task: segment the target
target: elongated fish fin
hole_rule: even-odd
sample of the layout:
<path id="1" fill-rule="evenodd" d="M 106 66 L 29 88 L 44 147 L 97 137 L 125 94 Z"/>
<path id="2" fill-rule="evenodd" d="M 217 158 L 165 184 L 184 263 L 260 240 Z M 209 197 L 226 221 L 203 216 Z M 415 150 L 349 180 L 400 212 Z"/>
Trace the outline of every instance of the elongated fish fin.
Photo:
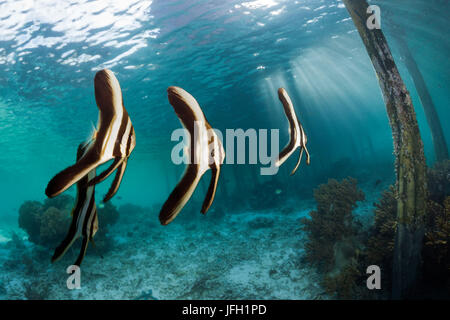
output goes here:
<path id="1" fill-rule="evenodd" d="M 98 129 L 94 123 L 92 122 L 91 121 L 92 133 L 91 138 L 94 139 L 97 137 Z"/>
<path id="2" fill-rule="evenodd" d="M 209 187 L 202 206 L 201 213 L 206 214 L 206 213 L 209 209 L 214 199 L 218 181 L 220 174 L 220 166 L 215 166 L 215 165 L 211 167 L 211 179 Z"/>
<path id="3" fill-rule="evenodd" d="M 298 168 L 301 162 L 303 153 L 303 148 L 300 149 L 300 154 L 296 165 L 295 167 L 290 174 L 291 176 L 294 175 Z"/>
<path id="4" fill-rule="evenodd" d="M 102 202 L 106 202 L 110 200 L 117 192 L 119 188 L 127 165 L 127 158 L 125 158 L 121 163 L 116 172 L 116 174 L 111 186 L 104 198 Z"/>
<path id="5" fill-rule="evenodd" d="M 45 192 L 48 197 L 51 198 L 56 196 L 68 189 L 71 186 L 76 183 L 85 176 L 101 162 L 99 161 L 89 161 L 83 158 L 75 164 L 65 169 L 53 177 L 48 184 Z"/>
<path id="6" fill-rule="evenodd" d="M 89 238 L 90 241 L 93 241 L 93 237 L 94 237 L 98 230 L 98 224 L 99 226 L 98 219 L 97 209 L 95 206 L 94 221 L 93 219 L 91 227 L 90 231 L 91 231 Z"/>
<path id="7" fill-rule="evenodd" d="M 92 213 L 94 215 L 92 221 L 90 222 L 89 229 L 88 229 L 83 237 L 82 245 L 81 246 L 79 255 L 74 265 L 80 266 L 85 256 L 89 242 L 92 241 L 93 244 L 93 238 L 98 229 L 98 218 L 97 209 L 94 202 L 94 205 Z"/>
<path id="8" fill-rule="evenodd" d="M 296 143 L 294 140 L 291 140 L 280 153 L 276 162 L 275 163 L 276 166 L 278 167 L 282 165 L 292 154 L 295 150 L 297 148 Z"/>
<path id="9" fill-rule="evenodd" d="M 88 185 L 91 186 L 95 185 L 103 181 L 107 178 L 108 178 L 111 173 L 119 167 L 124 160 L 124 158 L 122 158 L 116 157 L 115 159 L 114 157 L 113 163 L 104 171 L 93 179 L 89 181 Z"/>
<path id="10" fill-rule="evenodd" d="M 87 250 L 89 240 L 88 237 L 83 237 L 83 239 L 79 255 L 74 265 L 80 266 L 83 260 Z"/>
<path id="11" fill-rule="evenodd" d="M 72 218 L 68 233 L 64 239 L 60 244 L 55 250 L 51 260 L 53 263 L 60 259 L 67 251 L 71 247 L 74 242 L 79 236 L 77 228 L 78 220 L 80 217 L 81 211 L 83 207 L 87 192 L 87 182 L 89 178 L 89 173 L 79 180 L 77 184 L 77 193 L 76 202 L 71 212 L 71 216 Z M 81 143 L 78 147 L 76 160 L 79 161 L 85 153 L 90 143 L 91 142 Z M 95 176 L 95 170 L 91 173 Z"/>
<path id="12" fill-rule="evenodd" d="M 199 166 L 195 164 L 189 164 L 183 176 L 166 201 L 163 205 L 159 215 L 159 219 L 162 225 L 166 225 L 172 221 L 178 214 L 188 201 L 192 195 L 201 177 L 201 174 L 199 170 Z"/>
<path id="13" fill-rule="evenodd" d="M 55 250 L 51 260 L 52 263 L 58 261 L 67 251 L 72 245 L 78 237 L 77 233 L 76 222 L 77 218 L 75 216 L 73 220 L 72 220 L 70 228 L 68 233 L 64 240 L 61 243 Z"/>
<path id="14" fill-rule="evenodd" d="M 305 150 L 307 158 L 306 159 L 306 164 L 309 165 L 310 165 L 310 155 L 307 148 L 305 147 L 307 146 L 303 146 L 304 151 Z"/>

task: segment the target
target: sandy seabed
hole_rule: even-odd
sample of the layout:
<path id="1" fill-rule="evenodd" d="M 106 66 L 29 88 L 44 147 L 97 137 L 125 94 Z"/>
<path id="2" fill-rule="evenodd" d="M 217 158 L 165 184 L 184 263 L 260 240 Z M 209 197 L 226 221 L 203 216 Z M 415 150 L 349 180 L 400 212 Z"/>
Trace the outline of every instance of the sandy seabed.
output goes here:
<path id="1" fill-rule="evenodd" d="M 141 217 L 121 217 L 110 231 L 114 238 L 114 248 L 101 257 L 91 245 L 81 267 L 81 289 L 69 290 L 66 285 L 67 278 L 66 269 L 79 248 L 74 246 L 72 254 L 53 265 L 49 263 L 52 252 L 43 251 L 28 243 L 22 259 L 26 259 L 26 252 L 33 252 L 33 266 L 23 267 L 19 261 L 17 267 L 0 273 L 0 294 L 3 299 L 26 299 L 32 291 L 35 298 L 56 299 L 136 299 L 144 294 L 144 298 L 169 299 L 318 299 L 327 297 L 319 286 L 319 278 L 315 271 L 302 263 L 303 241 L 299 220 L 306 215 L 311 209 L 286 213 L 262 212 L 243 212 L 226 214 L 219 217 L 213 217 L 214 211 L 205 216 L 199 215 L 194 221 L 176 219 L 168 226 L 161 226 L 155 217 L 151 222 L 139 223 Z M 7 249 L 3 248 L 0 261 L 7 257 Z M 147 213 L 147 218 L 156 214 Z"/>

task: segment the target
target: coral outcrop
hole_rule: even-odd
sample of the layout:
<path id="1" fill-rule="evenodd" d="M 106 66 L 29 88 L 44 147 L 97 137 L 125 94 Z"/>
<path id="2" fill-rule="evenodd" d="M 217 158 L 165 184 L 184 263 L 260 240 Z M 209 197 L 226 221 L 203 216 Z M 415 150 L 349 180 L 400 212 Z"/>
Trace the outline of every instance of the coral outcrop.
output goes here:
<path id="1" fill-rule="evenodd" d="M 27 201 L 23 203 L 19 210 L 19 227 L 23 229 L 28 235 L 28 240 L 33 243 L 49 249 L 53 249 L 63 240 L 67 233 L 71 220 L 71 210 L 74 204 L 74 198 L 67 195 L 62 195 L 56 198 L 46 199 L 43 203 L 36 201 Z M 107 252 L 112 246 L 112 242 L 111 237 L 108 237 L 108 231 L 109 227 L 115 224 L 119 217 L 119 213 L 114 205 L 109 202 L 102 206 L 98 206 L 99 225 L 99 229 L 94 239 L 97 249 L 100 254 Z"/>
<path id="2" fill-rule="evenodd" d="M 378 265 L 383 271 L 382 284 L 381 286 L 383 290 L 382 294 L 386 297 L 390 296 L 392 281 L 392 269 L 394 249 L 395 234 L 397 225 L 396 219 L 397 211 L 397 202 L 395 194 L 395 188 L 391 185 L 389 189 L 384 191 L 378 203 L 374 203 L 374 223 L 369 232 L 366 248 L 364 252 L 364 260 L 362 264 L 367 266 L 372 265 Z"/>
<path id="3" fill-rule="evenodd" d="M 338 298 L 357 298 L 386 299 L 390 298 L 393 282 L 394 245 L 397 227 L 397 196 L 395 187 L 391 186 L 388 190 L 384 191 L 378 203 L 374 203 L 374 223 L 366 234 L 357 234 L 355 229 L 347 229 L 348 238 L 352 238 L 350 234 L 354 231 L 353 238 L 360 241 L 352 256 L 352 246 L 347 245 L 347 256 L 340 260 L 351 261 L 339 268 L 339 251 L 342 257 L 343 250 L 336 251 L 336 246 L 342 246 L 339 241 L 334 244 L 333 250 L 319 239 L 327 233 L 320 229 L 320 224 L 324 224 L 326 230 L 330 229 L 330 222 L 319 222 L 324 219 L 330 219 L 325 215 L 318 215 L 317 211 L 312 214 L 313 219 L 305 222 L 310 225 L 316 226 L 318 233 L 308 233 L 309 241 L 305 247 L 314 246 L 314 250 L 306 253 L 318 251 L 322 253 L 308 256 L 313 262 L 323 258 L 329 264 L 333 263 L 334 269 L 328 268 L 320 270 L 324 276 L 323 286 L 327 293 Z M 422 248 L 421 275 L 420 283 L 417 287 L 416 296 L 431 298 L 449 298 L 450 288 L 450 191 L 449 187 L 450 171 L 450 161 L 443 161 L 428 170 L 428 179 L 429 190 L 425 228 L 424 244 Z M 381 289 L 371 292 L 364 290 L 365 269 L 370 265 L 377 265 L 382 269 Z M 324 204 L 328 197 L 319 197 Z M 328 237 L 329 241 L 336 238 Z"/>
<path id="4" fill-rule="evenodd" d="M 70 224 L 70 208 L 73 204 L 74 199 L 72 197 L 64 195 L 59 199 L 47 199 L 43 204 L 37 201 L 27 201 L 23 203 L 19 210 L 19 227 L 26 231 L 29 237 L 29 241 L 46 247 L 50 247 L 53 246 L 64 237 Z"/>
<path id="5" fill-rule="evenodd" d="M 317 203 L 317 210 L 309 212 L 310 218 L 301 219 L 302 228 L 306 233 L 308 239 L 305 245 L 306 261 L 317 268 L 322 276 L 322 286 L 328 295 L 341 299 L 349 299 L 355 297 L 363 280 L 364 274 L 363 270 L 359 264 L 360 254 L 362 250 L 362 242 L 360 238 L 361 225 L 352 213 L 357 206 L 357 202 L 365 199 L 364 193 L 357 186 L 357 181 L 352 178 L 345 178 L 340 182 L 331 178 L 327 184 L 320 185 L 314 192 L 314 197 Z"/>
<path id="6" fill-rule="evenodd" d="M 362 274 L 357 263 L 356 263 L 355 259 L 349 263 L 336 275 L 325 275 L 322 285 L 327 293 L 335 296 L 339 299 L 351 299 L 355 297 L 356 288 L 360 287 L 363 282 L 363 278 L 364 274 Z"/>
<path id="7" fill-rule="evenodd" d="M 314 197 L 317 203 L 317 210 L 309 212 L 310 218 L 301 218 L 302 229 L 306 232 L 308 239 L 305 245 L 306 259 L 310 264 L 317 267 L 320 272 L 326 273 L 330 272 L 339 273 L 338 269 L 343 267 L 347 263 L 335 258 L 348 257 L 349 253 L 356 249 L 355 238 L 357 231 L 356 221 L 351 213 L 356 207 L 357 202 L 364 200 L 364 193 L 357 186 L 357 181 L 352 178 L 347 178 L 339 182 L 331 178 L 327 184 L 320 185 L 314 192 Z"/>
<path id="8" fill-rule="evenodd" d="M 70 225 L 70 221 L 66 212 L 59 209 L 55 207 L 50 207 L 42 213 L 40 221 L 39 238 L 38 243 L 46 247 L 51 247 L 63 240 L 66 235 Z"/>

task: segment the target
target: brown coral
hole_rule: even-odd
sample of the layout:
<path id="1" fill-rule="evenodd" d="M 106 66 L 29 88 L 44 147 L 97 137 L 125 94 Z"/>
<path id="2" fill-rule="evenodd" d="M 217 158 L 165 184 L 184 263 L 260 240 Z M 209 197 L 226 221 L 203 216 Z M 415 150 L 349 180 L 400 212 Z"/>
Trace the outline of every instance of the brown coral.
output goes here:
<path id="1" fill-rule="evenodd" d="M 71 210 L 75 200 L 72 196 L 63 194 L 57 197 L 53 198 L 48 198 L 44 200 L 43 207 L 43 212 L 44 212 L 51 207 L 57 208 L 59 210 L 69 213 Z"/>
<path id="2" fill-rule="evenodd" d="M 27 201 L 23 203 L 19 210 L 19 226 L 26 231 L 31 242 L 48 247 L 53 246 L 65 236 L 68 227 L 70 223 L 70 218 L 69 211 L 73 203 L 73 197 L 64 195 L 59 199 L 46 199 L 45 204 L 35 201 Z"/>
<path id="3" fill-rule="evenodd" d="M 397 204 L 395 188 L 391 185 L 389 189 L 384 191 L 378 203 L 374 203 L 374 224 L 370 230 L 366 248 L 362 254 L 361 265 L 367 266 L 372 265 L 378 265 L 383 271 L 383 275 L 381 279 L 381 286 L 383 290 L 379 295 L 386 298 L 390 296 L 392 284 L 392 270 L 394 247 L 395 236 L 397 224 L 396 215 L 397 217 Z"/>
<path id="4" fill-rule="evenodd" d="M 396 224 L 397 204 L 394 187 L 390 186 L 388 190 L 384 191 L 378 203 L 374 203 L 375 210 L 374 211 L 374 225 L 371 229 L 367 247 L 367 257 L 368 263 L 383 266 L 391 266 L 394 247 L 394 242 L 397 223 Z"/>
<path id="5" fill-rule="evenodd" d="M 363 275 L 358 268 L 357 262 L 353 261 L 346 265 L 337 275 L 333 275 L 327 274 L 324 278 L 322 282 L 322 286 L 325 290 L 327 294 L 335 296 L 339 299 L 354 299 L 358 290 L 363 282 Z"/>
<path id="6" fill-rule="evenodd" d="M 347 178 L 339 182 L 334 179 L 330 179 L 327 184 L 320 185 L 313 193 L 317 203 L 317 210 L 309 212 L 311 219 L 305 218 L 301 219 L 302 227 L 308 236 L 308 240 L 305 244 L 306 260 L 311 264 L 315 266 L 322 272 L 329 272 L 335 267 L 335 250 L 334 245 L 341 241 L 348 241 L 353 235 L 357 233 L 355 229 L 355 223 L 352 212 L 356 207 L 356 202 L 364 200 L 364 193 L 357 186 L 357 181 L 352 178 Z"/>
<path id="7" fill-rule="evenodd" d="M 355 189 L 348 185 L 344 187 L 336 181 L 331 181 L 325 189 L 322 185 L 315 193 L 315 197 L 318 204 L 318 209 L 310 213 L 311 218 L 302 220 L 308 239 L 306 246 L 306 257 L 309 262 L 317 266 L 324 276 L 322 284 L 328 294 L 341 298 L 389 298 L 392 285 L 392 269 L 397 222 L 397 195 L 393 186 L 383 193 L 378 203 L 374 203 L 374 224 L 366 236 L 366 240 L 356 244 L 351 242 L 357 240 L 357 230 L 347 227 L 355 224 L 351 212 L 356 204 Z M 426 218 L 424 244 L 422 251 L 423 265 L 422 282 L 416 295 L 430 298 L 449 297 L 450 285 L 450 160 L 435 164 L 434 168 L 428 170 L 428 183 L 429 191 Z M 375 292 L 369 292 L 362 283 L 365 276 L 362 272 L 368 265 L 378 265 L 382 271 L 381 285 L 382 289 Z M 355 253 L 352 257 L 352 249 Z"/>
<path id="8" fill-rule="evenodd" d="M 426 230 L 422 252 L 423 262 L 422 283 L 418 294 L 427 295 L 431 298 L 439 296 L 439 289 L 445 287 L 444 291 L 450 292 L 450 197 L 445 198 L 442 204 L 431 200 L 437 198 L 432 197 L 428 200 L 427 209 L 427 216 Z M 396 227 L 397 203 L 394 188 L 391 186 L 389 190 L 385 191 L 379 203 L 375 204 L 375 223 L 371 230 L 366 250 L 365 251 L 363 264 L 367 265 L 374 264 L 380 266 L 383 271 L 382 284 L 382 288 L 386 288 L 385 293 L 390 291 L 392 284 L 392 268 Z"/>
<path id="9" fill-rule="evenodd" d="M 65 212 L 58 209 L 54 207 L 50 207 L 42 214 L 41 218 L 40 231 L 40 235 L 39 244 L 48 247 L 52 247 L 59 242 L 64 238 L 70 225 L 70 219 Z"/>

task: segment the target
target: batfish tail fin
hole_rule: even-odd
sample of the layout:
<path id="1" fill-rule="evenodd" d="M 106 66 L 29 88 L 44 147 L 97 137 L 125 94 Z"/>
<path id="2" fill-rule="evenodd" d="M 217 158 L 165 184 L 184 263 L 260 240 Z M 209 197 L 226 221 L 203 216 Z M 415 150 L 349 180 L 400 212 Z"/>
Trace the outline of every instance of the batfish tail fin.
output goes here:
<path id="1" fill-rule="evenodd" d="M 114 157 L 113 163 L 104 171 L 93 179 L 89 181 L 88 185 L 91 186 L 95 185 L 103 181 L 107 178 L 108 178 L 110 174 L 119 167 L 124 160 L 124 158 L 116 157 L 115 159 Z"/>
<path id="2" fill-rule="evenodd" d="M 201 173 L 199 171 L 198 165 L 194 164 L 189 164 L 182 178 L 169 196 L 165 203 L 163 205 L 159 215 L 159 219 L 162 225 L 166 225 L 172 221 L 178 214 L 188 201 L 192 195 L 201 177 Z"/>
<path id="3" fill-rule="evenodd" d="M 45 193 L 49 198 L 53 198 L 66 190 L 71 186 L 76 183 L 85 176 L 100 163 L 99 161 L 89 162 L 83 158 L 75 164 L 67 168 L 60 172 L 51 179 L 46 188 Z"/>
<path id="4" fill-rule="evenodd" d="M 300 148 L 300 154 L 297 162 L 295 167 L 290 174 L 291 176 L 294 175 L 298 168 L 301 162 L 303 153 L 303 148 Z"/>
<path id="5" fill-rule="evenodd" d="M 201 213 L 206 214 L 213 202 L 215 195 L 217 187 L 218 180 L 220 175 L 220 166 L 215 166 L 215 165 L 211 167 L 211 179 L 209 187 L 202 206 Z"/>
<path id="6" fill-rule="evenodd" d="M 110 200 L 117 192 L 119 188 L 127 165 L 127 158 L 125 158 L 120 164 L 116 172 L 116 174 L 111 186 L 104 198 L 102 202 L 106 202 Z"/>

